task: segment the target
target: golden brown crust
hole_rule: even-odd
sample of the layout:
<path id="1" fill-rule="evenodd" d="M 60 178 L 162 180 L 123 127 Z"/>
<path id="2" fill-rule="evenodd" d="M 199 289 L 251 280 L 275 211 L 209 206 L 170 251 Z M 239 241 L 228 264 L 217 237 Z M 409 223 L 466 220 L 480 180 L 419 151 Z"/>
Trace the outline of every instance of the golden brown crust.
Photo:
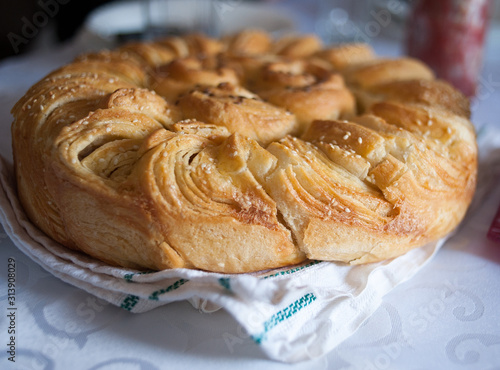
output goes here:
<path id="1" fill-rule="evenodd" d="M 172 60 L 178 56 L 175 52 L 169 49 L 164 47 L 161 44 L 152 42 L 148 43 L 134 42 L 125 45 L 118 49 L 118 53 L 137 59 L 140 62 L 151 67 L 155 67 L 163 64 L 168 62 Z"/>
<path id="2" fill-rule="evenodd" d="M 243 88 L 224 83 L 216 87 L 202 86 L 179 98 L 178 105 L 184 118 L 202 120 L 207 123 L 226 127 L 231 132 L 236 132 L 253 139 L 264 145 L 279 139 L 289 133 L 297 132 L 297 122 L 294 116 L 286 111 L 263 101 L 256 95 Z"/>
<path id="3" fill-rule="evenodd" d="M 221 66 L 232 69 L 237 75 L 241 85 L 248 87 L 252 86 L 254 84 L 260 70 L 265 64 L 281 60 L 281 57 L 271 54 L 260 54 L 256 55 L 236 54 L 225 52 L 218 55 L 218 60 Z"/>
<path id="4" fill-rule="evenodd" d="M 322 50 L 318 39 L 312 36 L 294 36 L 271 42 L 268 34 L 250 30 L 220 41 L 200 35 L 168 38 L 154 42 L 129 44 L 115 51 L 83 55 L 35 84 L 13 108 L 12 140 L 19 197 L 29 218 L 50 237 L 70 248 L 75 248 L 110 264 L 139 269 L 193 268 L 228 273 L 239 273 L 280 267 L 311 259 L 364 263 L 391 258 L 448 234 L 461 221 L 474 193 L 478 153 L 467 99 L 449 85 L 435 80 L 427 67 L 413 59 L 377 59 L 367 46 L 351 45 Z"/>
<path id="5" fill-rule="evenodd" d="M 319 51 L 322 47 L 322 41 L 315 35 L 310 34 L 306 35 L 295 35 L 287 36 L 283 37 L 276 41 L 272 44 L 271 49 L 272 53 L 285 57 L 296 58 L 302 58 L 310 56 Z"/>
<path id="6" fill-rule="evenodd" d="M 192 57 L 179 58 L 167 64 L 160 67 L 155 70 L 153 85 L 151 87 L 159 94 L 169 101 L 175 102 L 181 96 L 197 86 L 216 86 L 222 83 L 229 83 L 235 85 L 239 85 L 239 80 L 236 72 L 232 69 L 221 66 L 216 58 L 198 57 Z"/>
<path id="7" fill-rule="evenodd" d="M 363 111 L 368 109 L 374 103 L 380 101 L 395 101 L 420 104 L 440 108 L 466 118 L 470 118 L 470 107 L 469 100 L 457 90 L 448 83 L 441 80 L 417 80 L 411 79 L 409 80 L 397 81 L 384 83 L 372 86 L 365 90 L 364 94 L 357 96 L 363 99 Z"/>
<path id="8" fill-rule="evenodd" d="M 223 39 L 226 45 L 226 51 L 231 54 L 236 55 L 260 55 L 268 53 L 272 44 L 272 39 L 268 33 L 260 30 L 244 30 L 235 34 L 227 36 Z"/>
<path id="9" fill-rule="evenodd" d="M 298 133 L 303 132 L 314 119 L 333 119 L 353 115 L 355 108 L 354 98 L 345 86 L 341 76 L 312 63 L 301 60 L 282 60 L 264 64 L 257 73 L 251 86 L 253 91 L 272 104 L 282 107 L 295 115 L 299 124 Z"/>
<path id="10" fill-rule="evenodd" d="M 363 63 L 354 65 L 342 71 L 348 85 L 364 89 L 384 83 L 407 80 L 431 80 L 435 77 L 433 73 L 428 67 L 418 60 L 410 58 L 401 58 L 399 59 L 376 59 Z"/>
<path id="11" fill-rule="evenodd" d="M 326 49 L 320 50 L 313 55 L 313 58 L 317 58 L 326 61 L 336 70 L 340 71 L 358 64 L 361 64 L 369 62 L 375 59 L 376 57 L 372 48 L 366 44 L 345 44 L 332 47 Z"/>
<path id="12" fill-rule="evenodd" d="M 316 121 L 301 138 L 313 143 L 335 164 L 343 167 L 350 173 L 351 179 L 346 187 L 341 182 L 332 187 L 322 186 L 324 199 L 314 197 L 327 208 L 327 217 L 320 217 L 308 209 L 299 228 L 309 258 L 342 260 L 354 263 L 365 263 L 399 255 L 403 250 L 420 245 L 450 232 L 463 217 L 474 192 L 476 173 L 476 149 L 473 131 L 466 121 L 452 114 L 421 106 L 380 103 L 372 108 L 373 115 L 356 118 L 356 122 L 340 121 Z M 310 186 L 319 182 L 313 178 L 332 178 L 327 169 L 316 166 L 307 166 L 317 170 L 307 176 Z M 279 207 L 290 207 L 290 203 L 277 201 L 278 207 L 285 216 L 292 213 Z M 415 123 L 415 119 L 423 121 L 434 120 L 432 128 Z M 284 192 L 274 183 L 272 188 L 276 192 Z M 357 191 L 355 185 L 369 187 Z M 346 164 L 347 156 L 355 157 Z M 322 157 L 315 155 L 314 159 Z"/>
<path id="13" fill-rule="evenodd" d="M 168 37 L 157 41 L 156 43 L 166 48 L 175 53 L 176 57 L 197 56 L 201 55 L 206 56 L 214 55 L 223 50 L 224 46 L 221 41 L 211 38 L 202 34 L 190 34 L 183 37 Z"/>

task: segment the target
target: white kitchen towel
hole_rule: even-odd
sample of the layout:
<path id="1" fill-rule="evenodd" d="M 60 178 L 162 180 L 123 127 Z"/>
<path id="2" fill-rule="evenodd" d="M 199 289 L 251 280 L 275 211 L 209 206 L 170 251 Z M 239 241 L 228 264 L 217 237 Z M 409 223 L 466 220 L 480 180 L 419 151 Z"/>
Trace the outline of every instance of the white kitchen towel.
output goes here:
<path id="1" fill-rule="evenodd" d="M 296 362 L 324 355 L 350 336 L 379 307 L 383 296 L 396 286 L 414 275 L 434 254 L 444 242 L 443 240 L 415 249 L 400 257 L 382 262 L 355 266 L 339 263 L 311 261 L 296 266 L 254 274 L 223 274 L 185 269 L 177 269 L 154 272 L 141 272 L 127 269 L 112 267 L 78 252 L 67 249 L 46 236 L 30 222 L 20 205 L 15 188 L 13 172 L 10 164 L 0 157 L 0 220 L 6 232 L 19 249 L 52 274 L 69 283 L 126 310 L 138 313 L 175 301 L 188 300 L 197 308 L 203 311 L 211 311 L 222 308 L 228 311 L 271 359 L 287 362 Z M 487 155 L 483 155 L 483 163 L 491 170 L 493 161 L 498 164 L 499 133 L 495 131 L 495 135 L 484 135 L 489 141 Z M 484 194 L 492 183 L 485 178 L 479 180 L 478 195 Z M 481 171 L 491 178 L 492 171 Z"/>

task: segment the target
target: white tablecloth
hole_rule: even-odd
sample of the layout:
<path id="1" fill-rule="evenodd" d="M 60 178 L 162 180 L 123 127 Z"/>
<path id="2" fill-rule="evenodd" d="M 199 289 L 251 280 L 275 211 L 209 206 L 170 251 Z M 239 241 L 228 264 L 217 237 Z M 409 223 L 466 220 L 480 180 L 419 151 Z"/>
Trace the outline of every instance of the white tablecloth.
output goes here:
<path id="1" fill-rule="evenodd" d="M 399 286 L 385 297 L 381 306 L 361 327 L 357 332 L 327 355 L 319 359 L 290 365 L 268 360 L 240 326 L 224 310 L 203 315 L 186 302 L 173 303 L 143 314 L 134 314 L 109 304 L 52 276 L 19 251 L 0 227 L 0 369 L 7 369 L 212 369 L 297 369 L 420 369 L 429 368 L 486 369 L 500 368 L 500 245 L 487 240 L 486 233 L 500 202 L 500 181 L 498 163 L 483 171 L 481 179 L 491 185 L 477 203 L 460 229 L 416 276 Z M 0 155 L 11 159 L 9 110 L 31 85 L 51 70 L 71 59 L 77 50 L 73 47 L 0 62 Z M 485 142 L 496 140 L 500 127 L 500 43 L 498 30 L 490 33 L 479 98 L 473 105 L 473 120 Z M 10 257 L 16 260 L 16 363 L 9 362 L 9 319 L 8 270 Z M 398 48 L 393 43 L 376 40 L 374 45 L 379 54 L 397 54 Z"/>

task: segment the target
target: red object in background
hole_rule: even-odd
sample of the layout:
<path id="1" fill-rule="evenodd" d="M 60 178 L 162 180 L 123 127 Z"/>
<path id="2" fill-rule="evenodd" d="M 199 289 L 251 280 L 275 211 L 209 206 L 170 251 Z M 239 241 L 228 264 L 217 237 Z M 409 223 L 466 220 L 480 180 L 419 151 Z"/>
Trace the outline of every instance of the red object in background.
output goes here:
<path id="1" fill-rule="evenodd" d="M 500 206 L 495 217 L 490 227 L 488 234 L 488 238 L 493 241 L 498 242 L 500 242 Z"/>
<path id="2" fill-rule="evenodd" d="M 446 80 L 460 90 L 469 97 L 474 96 L 482 63 L 482 52 L 489 16 L 490 0 L 416 0 L 408 20 L 406 45 L 408 54 L 423 61 L 431 67 L 439 78 Z"/>

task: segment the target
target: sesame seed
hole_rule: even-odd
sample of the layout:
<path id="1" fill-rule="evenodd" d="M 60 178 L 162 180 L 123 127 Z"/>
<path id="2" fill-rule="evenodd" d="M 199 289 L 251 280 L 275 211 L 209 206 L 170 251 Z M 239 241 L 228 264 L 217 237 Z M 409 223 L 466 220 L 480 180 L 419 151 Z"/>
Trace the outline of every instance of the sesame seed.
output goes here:
<path id="1" fill-rule="evenodd" d="M 361 144 L 362 144 L 363 141 L 361 137 L 358 138 L 358 143 Z"/>

